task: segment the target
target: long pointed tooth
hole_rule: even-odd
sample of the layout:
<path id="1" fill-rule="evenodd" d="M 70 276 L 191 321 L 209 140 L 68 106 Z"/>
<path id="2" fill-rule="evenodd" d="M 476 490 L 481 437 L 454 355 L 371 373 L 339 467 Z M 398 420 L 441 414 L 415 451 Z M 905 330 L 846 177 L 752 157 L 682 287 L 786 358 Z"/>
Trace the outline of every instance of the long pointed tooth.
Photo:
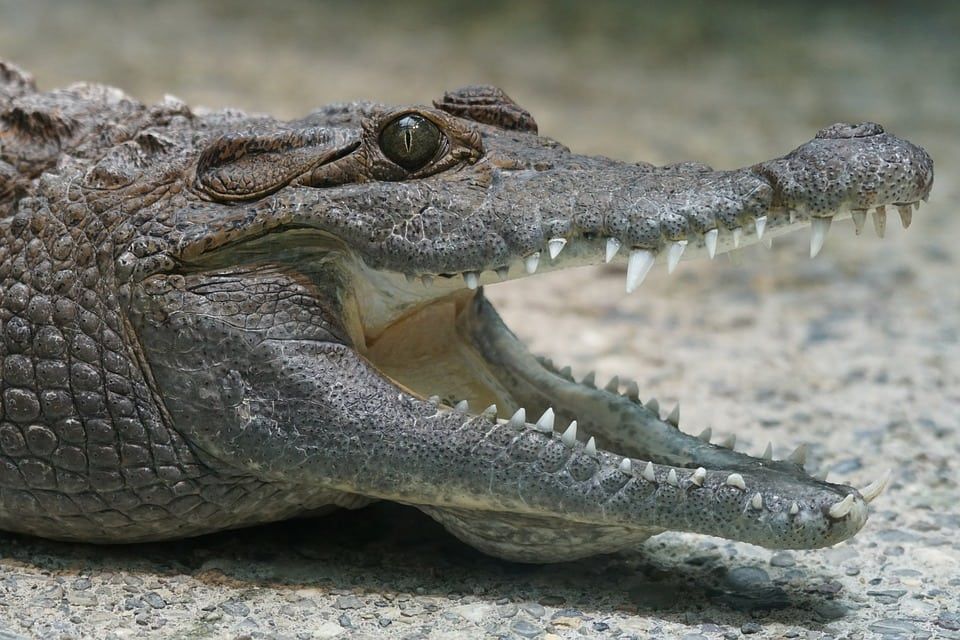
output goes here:
<path id="1" fill-rule="evenodd" d="M 650 251 L 642 249 L 632 250 L 629 256 L 628 263 L 626 281 L 626 292 L 631 293 L 641 284 L 653 265 L 655 260 L 654 254 Z"/>
<path id="2" fill-rule="evenodd" d="M 496 269 L 495 271 L 500 281 L 508 279 L 509 275 L 509 266 L 505 266 Z"/>
<path id="3" fill-rule="evenodd" d="M 563 444 L 569 448 L 573 448 L 577 440 L 577 421 L 574 419 L 563 433 L 561 437 Z"/>
<path id="4" fill-rule="evenodd" d="M 772 249 L 773 240 L 773 236 L 769 235 L 765 235 L 762 239 L 761 241 L 764 246 L 768 249 Z"/>
<path id="5" fill-rule="evenodd" d="M 763 239 L 766 227 L 767 220 L 767 216 L 760 216 L 755 219 L 755 224 L 756 234 L 758 241 Z"/>
<path id="6" fill-rule="evenodd" d="M 595 438 L 591 436 L 588 440 L 584 448 L 584 453 L 592 457 L 597 457 L 597 451 Z"/>
<path id="7" fill-rule="evenodd" d="M 825 242 L 826 237 L 830 227 L 832 218 L 811 218 L 811 225 L 810 248 L 810 258 L 816 257 L 821 250 Z"/>
<path id="8" fill-rule="evenodd" d="M 806 443 L 805 443 L 798 446 L 787 458 L 788 461 L 803 466 L 806 461 L 808 449 Z"/>
<path id="9" fill-rule="evenodd" d="M 552 408 L 548 408 L 540 418 L 536 424 L 536 429 L 542 432 L 549 433 L 553 431 L 555 418 L 554 412 Z"/>
<path id="10" fill-rule="evenodd" d="M 701 433 L 696 437 L 702 441 L 709 443 L 711 439 L 712 435 L 712 427 L 708 427 L 701 431 Z"/>
<path id="11" fill-rule="evenodd" d="M 553 238 L 548 241 L 548 251 L 551 259 L 555 259 L 560 253 L 567 244 L 567 240 L 564 238 Z"/>
<path id="12" fill-rule="evenodd" d="M 736 444 L 736 434 L 731 434 L 720 442 L 720 446 L 730 449 L 734 449 Z"/>
<path id="13" fill-rule="evenodd" d="M 734 249 L 738 249 L 741 244 L 743 231 L 742 227 L 737 227 L 732 230 L 732 234 L 733 244 Z"/>
<path id="14" fill-rule="evenodd" d="M 630 474 L 632 470 L 632 464 L 630 458 L 623 458 L 619 466 L 619 470 L 623 473 Z"/>
<path id="15" fill-rule="evenodd" d="M 668 274 L 673 272 L 678 264 L 688 242 L 689 241 L 684 240 L 673 242 L 670 246 L 667 253 L 667 262 Z"/>
<path id="16" fill-rule="evenodd" d="M 826 482 L 829 476 L 830 470 L 829 468 L 825 467 L 813 475 L 814 478 L 822 482 Z"/>
<path id="17" fill-rule="evenodd" d="M 866 220 L 867 210 L 852 210 L 851 215 L 855 228 L 855 234 L 859 236 L 862 232 Z"/>
<path id="18" fill-rule="evenodd" d="M 625 394 L 629 398 L 634 401 L 639 401 L 639 387 L 637 382 L 631 379 L 626 385 Z"/>
<path id="19" fill-rule="evenodd" d="M 562 377 L 570 381 L 574 381 L 572 374 L 572 368 L 568 365 L 561 368 L 558 374 Z"/>
<path id="20" fill-rule="evenodd" d="M 717 249 L 719 230 L 717 229 L 708 230 L 704 235 L 704 240 L 707 250 L 709 258 L 714 259 Z"/>
<path id="21" fill-rule="evenodd" d="M 518 429 L 522 428 L 526 422 L 526 416 L 524 408 L 519 408 L 513 415 L 508 422 L 508 424 L 511 428 Z"/>
<path id="22" fill-rule="evenodd" d="M 731 486 L 745 491 L 746 487 L 745 482 L 743 478 L 740 474 L 736 473 L 731 473 L 727 478 L 725 482 L 727 486 Z"/>
<path id="23" fill-rule="evenodd" d="M 671 424 L 675 427 L 679 427 L 679 402 L 671 411 L 667 416 L 666 421 Z"/>
<path id="24" fill-rule="evenodd" d="M 869 503 L 871 502 L 884 491 L 891 477 L 891 471 L 887 470 L 882 477 L 867 485 L 861 492 L 861 494 L 865 502 Z"/>
<path id="25" fill-rule="evenodd" d="M 462 275 L 468 289 L 474 290 L 478 288 L 479 284 L 479 277 L 478 273 L 474 272 L 464 272 Z"/>
<path id="26" fill-rule="evenodd" d="M 495 420 L 497 416 L 498 412 L 498 408 L 496 404 L 490 404 L 482 413 L 483 416 L 490 420 Z"/>
<path id="27" fill-rule="evenodd" d="M 655 414 L 659 419 L 659 414 L 660 410 L 659 403 L 656 398 L 652 398 L 644 405 L 646 409 Z"/>
<path id="28" fill-rule="evenodd" d="M 667 478 L 667 484 L 674 486 L 679 486 L 678 478 L 675 470 L 670 468 Z"/>
<path id="29" fill-rule="evenodd" d="M 874 211 L 872 215 L 874 227 L 876 233 L 878 237 L 882 238 L 885 236 L 886 218 L 886 211 L 885 206 L 879 206 Z"/>
<path id="30" fill-rule="evenodd" d="M 913 212 L 911 206 L 908 204 L 904 205 L 898 206 L 898 212 L 900 216 L 902 225 L 904 229 L 908 228 L 912 222 L 912 218 Z"/>
<path id="31" fill-rule="evenodd" d="M 467 413 L 469 410 L 469 405 L 468 401 L 464 399 L 458 402 L 454 407 L 457 412 L 463 413 Z"/>
<path id="32" fill-rule="evenodd" d="M 595 371 L 591 371 L 582 378 L 581 384 L 595 389 L 595 378 L 596 376 Z"/>
<path id="33" fill-rule="evenodd" d="M 772 442 L 768 442 L 762 454 L 762 459 L 767 460 L 773 460 L 773 449 Z"/>
<path id="34" fill-rule="evenodd" d="M 690 477 L 691 483 L 701 487 L 703 486 L 703 483 L 706 477 L 706 469 L 702 467 L 698 467 Z"/>
<path id="35" fill-rule="evenodd" d="M 409 273 L 405 273 L 404 276 L 406 280 L 408 283 L 412 283 L 416 282 L 417 278 L 415 275 Z"/>
<path id="36" fill-rule="evenodd" d="M 797 502 L 793 501 L 790 506 L 789 511 L 790 515 L 797 515 L 799 512 L 799 506 Z"/>
<path id="37" fill-rule="evenodd" d="M 828 512 L 831 517 L 835 519 L 840 519 L 847 515 L 850 511 L 853 505 L 855 499 L 853 494 L 848 494 L 844 499 L 834 504 L 830 507 Z"/>
<path id="38" fill-rule="evenodd" d="M 763 500 L 762 496 L 759 492 L 755 493 L 751 499 L 750 505 L 754 510 L 758 510 L 762 509 L 763 505 Z"/>
<path id="39" fill-rule="evenodd" d="M 611 237 L 606 240 L 605 255 L 605 263 L 611 262 L 618 252 L 622 243 L 616 238 Z"/>
<path id="40" fill-rule="evenodd" d="M 653 463 L 649 461 L 645 466 L 642 472 L 642 477 L 649 482 L 653 483 L 656 482 L 656 478 Z"/>
<path id="41" fill-rule="evenodd" d="M 434 277 L 431 275 L 425 275 L 421 277 L 421 279 L 423 286 L 428 287 L 432 286 L 432 285 L 434 281 Z"/>
<path id="42" fill-rule="evenodd" d="M 524 263 L 527 274 L 534 274 L 537 270 L 539 262 L 540 254 L 538 251 L 528 256 L 524 259 Z"/>
<path id="43" fill-rule="evenodd" d="M 616 394 L 619 393 L 619 386 L 620 384 L 619 377 L 615 375 L 611 379 L 604 388 L 607 392 Z"/>

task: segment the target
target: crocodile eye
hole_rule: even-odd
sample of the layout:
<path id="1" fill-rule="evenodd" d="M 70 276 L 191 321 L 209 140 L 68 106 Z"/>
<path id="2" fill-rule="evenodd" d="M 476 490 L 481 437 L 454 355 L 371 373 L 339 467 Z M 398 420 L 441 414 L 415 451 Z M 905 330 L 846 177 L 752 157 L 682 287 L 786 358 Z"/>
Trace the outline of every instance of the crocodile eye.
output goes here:
<path id="1" fill-rule="evenodd" d="M 395 119 L 384 127 L 379 138 L 380 147 L 386 157 L 398 165 L 411 172 L 421 169 L 435 157 L 441 145 L 441 133 L 438 127 L 428 119 L 416 114 L 408 114 Z"/>

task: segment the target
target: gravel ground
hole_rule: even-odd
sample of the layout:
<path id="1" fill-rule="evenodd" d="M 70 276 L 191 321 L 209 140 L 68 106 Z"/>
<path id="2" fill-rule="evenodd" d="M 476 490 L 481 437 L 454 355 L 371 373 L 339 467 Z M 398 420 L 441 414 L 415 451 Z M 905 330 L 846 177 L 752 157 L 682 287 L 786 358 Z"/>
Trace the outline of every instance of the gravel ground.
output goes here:
<path id="1" fill-rule="evenodd" d="M 857 538 L 827 550 L 779 553 L 696 535 L 665 533 L 632 552 L 557 565 L 529 566 L 492 560 L 460 544 L 416 510 L 389 505 L 178 542 L 120 547 L 74 546 L 0 533 L 0 638 L 579 638 L 960 638 L 960 429 L 960 267 L 954 241 L 960 231 L 954 203 L 960 200 L 960 78 L 959 13 L 949 5 L 927 4 L 923 15 L 894 3 L 805 5 L 802 9 L 675 3 L 644 9 L 627 4 L 593 5 L 495 4 L 490 12 L 421 3 L 394 9 L 372 5 L 240 4 L 216 8 L 189 3 L 24 3 L 0 0 L 0 53 L 33 71 L 46 88 L 85 78 L 113 83 L 150 102 L 171 91 L 194 104 L 235 106 L 293 116 L 328 101 L 361 98 L 423 102 L 449 88 L 476 81 L 495 81 L 535 113 L 542 131 L 581 151 L 662 162 L 694 158 L 722 167 L 740 166 L 784 152 L 830 121 L 870 118 L 927 147 L 938 164 L 933 196 L 905 233 L 891 220 L 886 240 L 854 236 L 850 223 L 836 225 L 821 256 L 810 262 L 803 235 L 743 251 L 741 261 L 685 262 L 672 277 L 656 272 L 632 297 L 624 297 L 621 270 L 587 269 L 501 285 L 487 290 L 509 324 L 534 349 L 582 373 L 636 377 L 644 394 L 669 405 L 683 397 L 682 428 L 738 435 L 738 447 L 756 453 L 771 439 L 779 456 L 803 442 L 811 444 L 811 466 L 830 469 L 832 479 L 862 486 L 890 467 L 895 478 Z"/>

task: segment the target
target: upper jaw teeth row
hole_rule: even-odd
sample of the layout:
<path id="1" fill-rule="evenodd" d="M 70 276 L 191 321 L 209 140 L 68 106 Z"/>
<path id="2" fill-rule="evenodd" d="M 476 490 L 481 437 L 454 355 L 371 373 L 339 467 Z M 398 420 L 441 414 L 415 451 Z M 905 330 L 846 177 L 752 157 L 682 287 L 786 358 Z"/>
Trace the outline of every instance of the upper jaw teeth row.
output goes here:
<path id="1" fill-rule="evenodd" d="M 626 281 L 626 291 L 630 293 L 639 287 L 655 263 L 658 252 L 650 249 L 634 248 L 629 252 Z M 810 216 L 811 227 L 810 244 L 810 258 L 816 257 L 823 247 L 832 222 L 832 216 L 824 217 Z M 688 244 L 688 240 L 667 241 L 665 249 L 668 274 L 672 273 L 676 268 Z M 718 254 L 719 228 L 706 231 L 703 235 L 703 242 L 709 256 L 712 260 Z M 759 216 L 754 221 L 755 236 L 769 249 L 772 245 L 772 237 L 766 235 L 768 216 Z M 886 206 L 878 206 L 873 211 L 873 225 L 878 236 L 883 238 L 885 234 L 887 211 Z M 604 244 L 604 262 L 609 263 L 617 256 L 623 243 L 615 237 L 607 237 Z M 548 240 L 546 250 L 551 260 L 556 260 L 568 243 L 568 238 L 556 237 Z M 913 210 L 919 208 L 919 202 L 895 205 L 904 228 L 908 228 L 912 221 Z M 538 251 L 523 258 L 524 271 L 530 275 L 534 274 L 539 266 L 542 252 Z M 861 235 L 868 209 L 854 209 L 849 212 L 854 222 L 856 235 Z M 468 271 L 461 274 L 467 288 L 473 290 L 480 286 L 480 271 Z M 732 247 L 737 250 L 742 244 L 744 233 L 743 226 L 731 229 Z M 501 280 L 508 278 L 509 266 L 494 269 Z M 426 286 L 431 286 L 435 277 L 431 275 L 422 275 L 421 279 Z M 790 212 L 790 222 L 795 223 L 795 211 Z M 408 275 L 408 280 L 416 280 L 416 276 Z"/>
<path id="2" fill-rule="evenodd" d="M 529 429 L 559 439 L 565 447 L 572 450 L 581 449 L 583 454 L 595 458 L 601 457 L 594 437 L 589 437 L 585 444 L 578 440 L 578 422 L 573 419 L 562 433 L 554 431 L 555 413 L 552 408 L 547 408 L 535 424 L 526 422 L 526 409 L 520 408 L 508 419 L 498 418 L 498 407 L 493 403 L 479 414 L 487 420 L 507 425 L 518 431 Z M 665 484 L 670 486 L 692 490 L 704 487 L 708 471 L 702 466 L 683 476 L 674 468 L 668 466 L 666 474 L 651 461 L 641 462 L 622 456 L 618 465 L 618 471 L 635 479 L 641 479 L 655 485 Z M 859 493 L 867 504 L 882 493 L 889 481 L 892 472 L 888 471 L 882 476 L 867 486 Z M 849 494 L 842 499 L 830 505 L 828 511 L 830 518 L 843 519 L 851 510 L 855 501 L 854 494 Z M 747 493 L 746 480 L 738 473 L 729 473 L 722 485 Z M 749 507 L 760 512 L 767 503 L 760 492 L 754 492 L 749 501 Z M 788 459 L 802 465 L 805 458 L 805 448 L 802 444 Z M 462 399 L 451 410 L 469 415 L 469 403 Z M 789 516 L 796 516 L 802 508 L 796 501 L 792 501 L 788 509 Z M 440 396 L 430 396 L 429 401 L 439 408 L 441 404 Z M 765 450 L 764 459 L 772 459 L 772 446 L 768 445 L 769 456 Z M 656 400 L 651 400 L 646 406 L 655 405 Z M 679 412 L 677 407 L 671 415 Z"/>

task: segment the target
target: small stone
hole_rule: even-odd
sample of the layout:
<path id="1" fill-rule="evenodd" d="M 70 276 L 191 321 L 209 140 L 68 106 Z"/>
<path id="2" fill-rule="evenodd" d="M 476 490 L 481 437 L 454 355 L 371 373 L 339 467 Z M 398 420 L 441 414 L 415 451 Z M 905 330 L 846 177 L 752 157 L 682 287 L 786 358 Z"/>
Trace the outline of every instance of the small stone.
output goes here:
<path id="1" fill-rule="evenodd" d="M 882 635 L 890 635 L 913 634 L 920 630 L 917 626 L 906 620 L 889 618 L 880 620 L 869 625 L 869 630 Z"/>
<path id="2" fill-rule="evenodd" d="M 498 607 L 498 613 L 501 618 L 510 618 L 518 614 L 519 608 L 515 603 L 510 603 Z"/>
<path id="3" fill-rule="evenodd" d="M 771 566 L 780 567 L 793 567 L 796 563 L 794 557 L 791 553 L 783 551 L 772 554 L 770 561 Z"/>
<path id="4" fill-rule="evenodd" d="M 543 617 L 546 613 L 545 608 L 541 605 L 537 603 L 528 603 L 522 605 L 523 609 L 531 616 L 538 619 Z"/>
<path id="5" fill-rule="evenodd" d="M 348 629 L 354 627 L 350 618 L 347 614 L 341 614 L 338 619 L 338 622 L 341 627 Z"/>
<path id="6" fill-rule="evenodd" d="M 594 631 L 601 632 L 609 631 L 610 627 L 608 623 L 602 622 L 598 621 L 593 623 L 592 627 L 593 627 Z"/>
<path id="7" fill-rule="evenodd" d="M 155 592 L 149 592 L 142 597 L 143 600 L 154 609 L 162 609 L 166 607 L 166 603 L 163 598 Z"/>
<path id="8" fill-rule="evenodd" d="M 477 624 L 492 616 L 496 611 L 496 606 L 485 604 L 478 603 L 474 604 L 469 604 L 452 607 L 449 612 L 469 621 Z"/>
<path id="9" fill-rule="evenodd" d="M 746 634 L 753 634 L 761 632 L 763 628 L 759 623 L 753 622 L 745 622 L 741 627 L 741 633 Z"/>
<path id="10" fill-rule="evenodd" d="M 310 624 L 310 631 L 312 632 L 308 637 L 314 640 L 328 640 L 336 637 L 344 633 L 344 629 L 339 625 L 331 621 L 324 621 L 317 625 Z"/>
<path id="11" fill-rule="evenodd" d="M 363 607 L 363 603 L 357 596 L 351 595 L 337 597 L 339 598 L 335 601 L 335 606 L 340 609 L 360 609 Z"/>
<path id="12" fill-rule="evenodd" d="M 511 630 L 515 633 L 523 637 L 532 638 L 537 636 L 543 632 L 541 628 L 528 621 L 523 619 L 518 619 L 511 626 Z"/>
<path id="13" fill-rule="evenodd" d="M 73 590 L 81 591 L 89 589 L 92 585 L 91 579 L 85 577 L 75 580 L 72 586 Z"/>
<path id="14" fill-rule="evenodd" d="M 956 630 L 960 630 L 960 614 L 949 612 L 942 612 L 935 621 L 937 625 L 945 629 L 953 631 Z"/>
<path id="15" fill-rule="evenodd" d="M 224 612 L 231 616 L 240 617 L 246 616 L 251 612 L 248 606 L 242 602 L 234 601 L 228 601 L 221 604 L 220 607 Z"/>

